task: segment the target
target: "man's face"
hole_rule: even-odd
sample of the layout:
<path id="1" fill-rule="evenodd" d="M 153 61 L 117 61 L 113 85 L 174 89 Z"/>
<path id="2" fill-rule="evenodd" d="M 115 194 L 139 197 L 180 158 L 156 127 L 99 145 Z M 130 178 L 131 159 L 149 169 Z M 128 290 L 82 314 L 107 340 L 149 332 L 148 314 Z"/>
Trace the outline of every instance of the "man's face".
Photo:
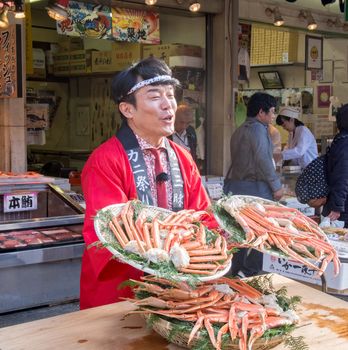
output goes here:
<path id="1" fill-rule="evenodd" d="M 119 107 L 122 112 L 127 118 L 129 127 L 138 135 L 154 145 L 157 145 L 163 137 L 171 135 L 174 131 L 174 123 L 177 106 L 176 100 L 174 94 L 174 89 L 172 85 L 161 85 L 153 86 L 149 85 L 142 88 L 135 92 L 136 107 L 126 102 L 122 102 Z"/>
<path id="2" fill-rule="evenodd" d="M 269 124 L 271 124 L 275 117 L 275 107 L 271 107 L 268 112 L 266 112 L 261 109 L 260 110 L 257 116 L 257 119 L 261 122 L 268 125 Z"/>

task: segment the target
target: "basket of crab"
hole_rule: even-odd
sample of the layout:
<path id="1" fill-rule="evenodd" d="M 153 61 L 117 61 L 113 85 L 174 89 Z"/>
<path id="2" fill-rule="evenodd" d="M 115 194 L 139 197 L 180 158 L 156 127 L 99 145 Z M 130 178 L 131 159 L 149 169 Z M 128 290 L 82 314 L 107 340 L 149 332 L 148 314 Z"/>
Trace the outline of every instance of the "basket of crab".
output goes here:
<path id="1" fill-rule="evenodd" d="M 299 320 L 295 310 L 296 304 L 301 300 L 297 297 L 288 297 L 285 289 L 275 290 L 272 285 L 271 276 L 263 275 L 246 281 L 222 277 L 213 281 L 199 282 L 194 286 L 190 285 L 186 282 L 169 280 L 152 276 L 146 276 L 140 281 L 128 281 L 129 285 L 135 289 L 135 299 L 127 299 L 138 308 L 130 313 L 142 314 L 149 327 L 158 333 L 170 342 L 185 348 L 201 350 L 218 349 L 269 349 L 283 342 L 287 345 L 297 345 L 291 349 L 298 349 L 306 347 L 301 337 L 295 338 L 290 335 Z"/>
<path id="2" fill-rule="evenodd" d="M 225 236 L 228 242 L 228 247 L 235 247 L 252 248 L 271 255 L 283 258 L 288 258 L 298 262 L 318 272 L 318 275 L 322 275 L 330 262 L 333 263 L 335 275 L 339 274 L 340 262 L 336 251 L 329 241 L 326 235 L 321 229 L 316 222 L 296 209 L 287 207 L 278 203 L 258 197 L 239 195 L 233 195 L 222 198 L 213 205 L 214 216 L 219 224 L 225 231 Z"/>
<path id="3" fill-rule="evenodd" d="M 185 280 L 189 279 L 205 281 L 221 277 L 229 271 L 231 265 L 232 251 L 228 251 L 226 239 L 218 233 L 204 225 L 204 217 L 210 216 L 204 211 L 185 210 L 174 212 L 156 207 L 145 205 L 138 201 L 130 201 L 126 203 L 111 205 L 99 211 L 94 220 L 94 224 L 97 235 L 102 245 L 107 249 L 118 259 L 132 266 L 149 274 L 159 276 Z"/>

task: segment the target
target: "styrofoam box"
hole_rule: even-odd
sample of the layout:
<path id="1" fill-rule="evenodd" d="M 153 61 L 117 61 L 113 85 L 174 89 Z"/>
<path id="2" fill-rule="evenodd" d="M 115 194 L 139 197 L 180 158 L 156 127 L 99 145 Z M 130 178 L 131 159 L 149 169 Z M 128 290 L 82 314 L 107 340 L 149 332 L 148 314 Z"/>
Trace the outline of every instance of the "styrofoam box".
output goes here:
<path id="1" fill-rule="evenodd" d="M 293 208 L 298 210 L 302 213 L 307 216 L 311 216 L 315 215 L 315 208 L 313 208 L 307 205 L 308 204 L 303 204 L 298 201 L 296 197 L 288 197 L 284 199 L 281 199 L 280 203 L 290 208 Z"/>
<path id="2" fill-rule="evenodd" d="M 318 285 L 322 285 L 321 280 L 316 271 L 296 261 L 284 258 L 272 256 L 268 254 L 263 254 L 263 270 L 268 272 L 275 273 L 294 279 Z M 324 275 L 327 283 L 327 287 L 338 290 L 344 290 L 348 288 L 348 263 L 341 263 L 340 271 L 337 277 L 334 276 L 334 271 L 333 264 L 332 262 L 328 265 Z"/>

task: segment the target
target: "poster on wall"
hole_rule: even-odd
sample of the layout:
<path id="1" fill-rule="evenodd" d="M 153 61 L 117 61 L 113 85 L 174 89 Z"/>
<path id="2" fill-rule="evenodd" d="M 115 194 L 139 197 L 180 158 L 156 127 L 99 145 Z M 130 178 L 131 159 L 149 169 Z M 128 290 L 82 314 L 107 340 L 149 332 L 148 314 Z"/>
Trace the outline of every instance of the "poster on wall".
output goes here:
<path id="1" fill-rule="evenodd" d="M 318 70 L 322 70 L 323 66 L 323 38 L 314 36 L 306 35 L 305 40 L 305 69 L 307 70 L 311 70 L 313 69 Z"/>
<path id="2" fill-rule="evenodd" d="M 318 104 L 318 108 L 326 108 L 330 107 L 331 85 L 318 85 L 317 88 Z"/>
<path id="3" fill-rule="evenodd" d="M 151 44 L 160 44 L 159 18 L 159 14 L 154 12 L 131 9 L 117 8 L 112 8 L 112 30 L 113 38 L 118 41 L 123 41 L 144 43 Z"/>
<path id="4" fill-rule="evenodd" d="M 69 14 L 68 18 L 62 21 L 57 21 L 57 30 L 58 34 L 71 36 L 86 37 L 98 39 L 112 39 L 111 23 L 112 25 L 110 7 L 98 4 L 88 3 L 83 3 L 75 1 L 70 1 L 69 4 L 68 14 Z"/>
<path id="5" fill-rule="evenodd" d="M 11 25 L 5 29 L 0 29 L 0 98 L 13 98 L 18 97 L 17 90 L 17 64 L 16 25 Z"/>

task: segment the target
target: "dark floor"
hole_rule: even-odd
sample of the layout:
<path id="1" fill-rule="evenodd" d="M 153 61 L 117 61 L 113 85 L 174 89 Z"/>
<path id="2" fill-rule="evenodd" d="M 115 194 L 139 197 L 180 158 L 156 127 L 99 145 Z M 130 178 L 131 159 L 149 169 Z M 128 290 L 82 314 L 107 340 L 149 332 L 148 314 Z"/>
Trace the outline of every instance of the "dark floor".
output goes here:
<path id="1" fill-rule="evenodd" d="M 59 315 L 72 312 L 79 310 L 79 301 L 74 301 L 76 302 L 72 302 L 64 304 L 48 306 L 38 307 L 30 309 L 12 312 L 0 315 L 0 328 L 14 325 L 27 322 Z"/>

